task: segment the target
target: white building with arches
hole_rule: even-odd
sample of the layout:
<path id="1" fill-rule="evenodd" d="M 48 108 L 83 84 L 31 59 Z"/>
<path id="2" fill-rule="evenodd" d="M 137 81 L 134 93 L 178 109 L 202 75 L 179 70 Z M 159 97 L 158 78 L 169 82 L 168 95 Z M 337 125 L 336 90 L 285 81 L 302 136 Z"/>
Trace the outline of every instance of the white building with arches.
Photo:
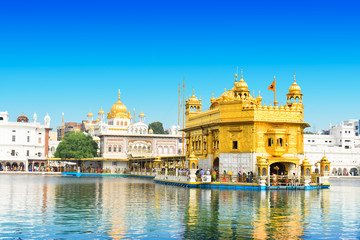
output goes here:
<path id="1" fill-rule="evenodd" d="M 360 171 L 360 147 L 359 124 L 359 120 L 348 120 L 334 126 L 330 124 L 330 129 L 327 131 L 322 131 L 315 134 L 304 134 L 304 151 L 310 163 L 315 165 L 325 154 L 328 159 L 331 163 L 330 168 L 331 175 L 357 175 Z M 316 172 L 316 167 L 314 169 Z"/>
<path id="2" fill-rule="evenodd" d="M 105 118 L 105 112 L 101 109 L 98 113 L 95 123 L 89 125 L 87 131 L 93 136 L 94 140 L 98 142 L 100 151 L 100 155 L 102 159 L 107 159 L 107 161 L 103 161 L 103 168 L 126 168 L 128 159 L 136 157 L 171 156 L 174 155 L 182 155 L 182 135 L 179 131 L 179 126 L 173 126 L 168 130 L 168 134 L 154 134 L 153 130 L 145 123 L 145 114 L 141 112 L 138 116 L 139 121 L 135 122 L 135 114 L 133 118 L 130 112 L 120 99 L 120 90 L 118 96 L 118 101 L 113 105 Z M 94 120 L 94 116 L 91 112 L 87 115 L 89 124 Z M 124 160 L 122 161 L 111 161 L 111 159 Z M 89 162 L 88 162 L 88 164 L 94 164 Z"/>
<path id="3" fill-rule="evenodd" d="M 51 119 L 49 115 L 44 116 L 44 124 L 37 121 L 37 114 L 33 114 L 33 120 L 31 123 L 26 115 L 22 114 L 18 117 L 16 122 L 10 121 L 8 112 L 0 112 L 0 170 L 7 171 L 13 170 L 14 171 L 25 171 L 43 166 L 46 166 L 46 158 L 49 154 L 49 139 L 50 123 Z"/>

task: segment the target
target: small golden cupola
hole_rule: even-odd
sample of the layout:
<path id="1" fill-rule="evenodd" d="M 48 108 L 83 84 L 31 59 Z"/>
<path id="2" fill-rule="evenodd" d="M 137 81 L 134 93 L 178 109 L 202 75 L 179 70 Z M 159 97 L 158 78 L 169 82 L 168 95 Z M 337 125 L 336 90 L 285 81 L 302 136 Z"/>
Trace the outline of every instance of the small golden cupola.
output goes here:
<path id="1" fill-rule="evenodd" d="M 87 117 L 88 121 L 92 121 L 93 119 L 93 113 L 91 112 L 90 111 L 87 115 Z"/>
<path id="2" fill-rule="evenodd" d="M 104 112 L 102 108 L 101 109 L 98 113 L 98 117 L 100 120 L 100 121 L 104 119 L 105 112 Z"/>
<path id="3" fill-rule="evenodd" d="M 234 84 L 235 88 L 234 90 L 236 99 L 237 98 L 239 97 L 241 99 L 246 98 L 250 96 L 250 91 L 248 90 L 248 86 L 246 82 L 244 81 L 243 76 L 243 72 L 241 68 L 241 77 L 239 81 L 237 81 L 237 74 L 235 74 L 235 80 Z"/>
<path id="4" fill-rule="evenodd" d="M 142 112 L 141 112 L 138 117 L 139 117 L 139 121 L 141 122 L 145 122 L 145 114 Z"/>
<path id="5" fill-rule="evenodd" d="M 214 93 L 212 93 L 212 98 L 210 99 L 210 103 L 213 104 L 216 100 L 214 96 Z"/>
<path id="6" fill-rule="evenodd" d="M 115 118 L 122 118 L 129 119 L 129 116 L 127 112 L 127 108 L 120 100 L 120 89 L 118 92 L 118 100 L 111 108 L 110 112 L 107 117 L 108 119 Z"/>
<path id="7" fill-rule="evenodd" d="M 259 94 L 257 98 L 256 99 L 256 100 L 259 106 L 260 105 L 261 105 L 263 97 L 262 99 L 262 96 L 260 95 L 260 91 L 259 90 Z"/>
<path id="8" fill-rule="evenodd" d="M 296 83 L 295 72 L 294 75 L 294 81 L 292 85 L 291 85 L 289 89 L 289 93 L 287 95 L 287 104 L 289 107 L 294 106 L 304 107 L 303 106 L 302 102 L 303 94 L 302 95 L 301 90 L 300 86 Z"/>
<path id="9" fill-rule="evenodd" d="M 199 99 L 195 96 L 194 91 L 194 87 L 193 89 L 193 93 L 191 97 L 187 100 L 186 101 L 186 114 L 192 113 L 196 113 L 201 112 L 201 108 L 202 104 L 201 103 L 201 99 Z"/>

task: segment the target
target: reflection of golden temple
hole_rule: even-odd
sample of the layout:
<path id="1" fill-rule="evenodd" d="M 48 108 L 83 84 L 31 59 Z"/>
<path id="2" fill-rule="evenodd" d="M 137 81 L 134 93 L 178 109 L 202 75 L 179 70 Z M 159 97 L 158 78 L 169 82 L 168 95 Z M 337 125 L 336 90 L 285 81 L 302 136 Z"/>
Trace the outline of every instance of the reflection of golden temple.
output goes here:
<path id="1" fill-rule="evenodd" d="M 251 95 L 243 76 L 238 81 L 236 73 L 233 89 L 226 90 L 217 98 L 211 97 L 209 110 L 203 111 L 201 100 L 196 97 L 194 91 L 192 96 L 186 102 L 186 125 L 185 129 L 187 149 L 186 156 L 189 157 L 193 152 L 199 160 L 199 168 L 218 168 L 221 173 L 225 170 L 235 173 L 242 171 L 246 172 L 259 170 L 256 165 L 257 161 L 257 156 L 261 156 L 262 166 L 269 165 L 265 168 L 268 176 L 272 171 L 274 167 L 278 166 L 283 174 L 292 174 L 298 172 L 299 158 L 303 153 L 303 129 L 310 126 L 303 119 L 304 107 L 302 101 L 303 95 L 299 86 L 294 79 L 287 95 L 287 103 L 281 106 L 275 105 L 265 106 L 260 95 L 256 98 Z"/>

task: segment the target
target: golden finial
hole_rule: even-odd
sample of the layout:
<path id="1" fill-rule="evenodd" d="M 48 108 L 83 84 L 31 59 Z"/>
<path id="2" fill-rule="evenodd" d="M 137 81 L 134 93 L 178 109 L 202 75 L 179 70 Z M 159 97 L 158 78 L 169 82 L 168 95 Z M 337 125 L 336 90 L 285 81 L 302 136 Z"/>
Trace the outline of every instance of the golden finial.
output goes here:
<path id="1" fill-rule="evenodd" d="M 119 88 L 118 93 L 118 100 L 120 100 L 120 93 L 121 93 Z"/>
<path id="2" fill-rule="evenodd" d="M 241 79 L 243 79 L 243 69 L 241 69 Z"/>
<path id="3" fill-rule="evenodd" d="M 214 92 L 212 92 L 212 97 L 214 97 Z"/>
<path id="4" fill-rule="evenodd" d="M 255 95 L 254 94 L 254 89 L 253 92 L 253 99 Z"/>
<path id="5" fill-rule="evenodd" d="M 296 81 L 295 76 L 295 71 L 294 74 L 294 83 Z"/>
<path id="6" fill-rule="evenodd" d="M 261 92 L 262 91 L 259 91 L 259 97 Z"/>
<path id="7" fill-rule="evenodd" d="M 225 93 L 227 90 L 225 87 L 224 89 Z"/>
<path id="8" fill-rule="evenodd" d="M 237 67 L 236 74 L 234 75 L 235 79 L 235 82 L 237 82 L 238 72 L 238 65 Z"/>
<path id="9" fill-rule="evenodd" d="M 194 86 L 193 89 L 193 96 L 195 96 L 194 93 Z"/>

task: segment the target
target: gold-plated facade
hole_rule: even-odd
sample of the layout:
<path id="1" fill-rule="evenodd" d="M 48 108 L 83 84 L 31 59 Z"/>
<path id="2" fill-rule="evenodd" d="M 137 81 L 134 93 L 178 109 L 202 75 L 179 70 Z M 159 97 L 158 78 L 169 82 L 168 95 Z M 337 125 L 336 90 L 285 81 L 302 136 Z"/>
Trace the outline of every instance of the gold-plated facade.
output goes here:
<path id="1" fill-rule="evenodd" d="M 186 107 L 185 114 L 186 122 L 184 130 L 186 134 L 186 155 L 188 158 L 192 152 L 200 161 L 209 162 L 208 167 L 234 171 L 243 170 L 257 172 L 257 160 L 262 160 L 260 165 L 264 167 L 264 162 L 269 166 L 274 163 L 281 163 L 284 167 L 284 172 L 288 172 L 290 164 L 295 164 L 295 168 L 299 167 L 299 160 L 298 155 L 303 153 L 303 129 L 310 126 L 303 120 L 303 114 L 304 108 L 302 102 L 303 95 L 300 88 L 294 78 L 294 82 L 290 87 L 287 95 L 287 104 L 280 106 L 266 105 L 262 103 L 262 98 L 259 93 L 258 97 L 251 96 L 248 86 L 242 75 L 239 81 L 236 74 L 233 88 L 225 91 L 217 98 L 211 97 L 209 110 L 202 111 L 201 99 L 197 99 L 194 93 L 186 102 Z M 256 156 L 264 156 L 261 158 L 257 159 Z"/>

